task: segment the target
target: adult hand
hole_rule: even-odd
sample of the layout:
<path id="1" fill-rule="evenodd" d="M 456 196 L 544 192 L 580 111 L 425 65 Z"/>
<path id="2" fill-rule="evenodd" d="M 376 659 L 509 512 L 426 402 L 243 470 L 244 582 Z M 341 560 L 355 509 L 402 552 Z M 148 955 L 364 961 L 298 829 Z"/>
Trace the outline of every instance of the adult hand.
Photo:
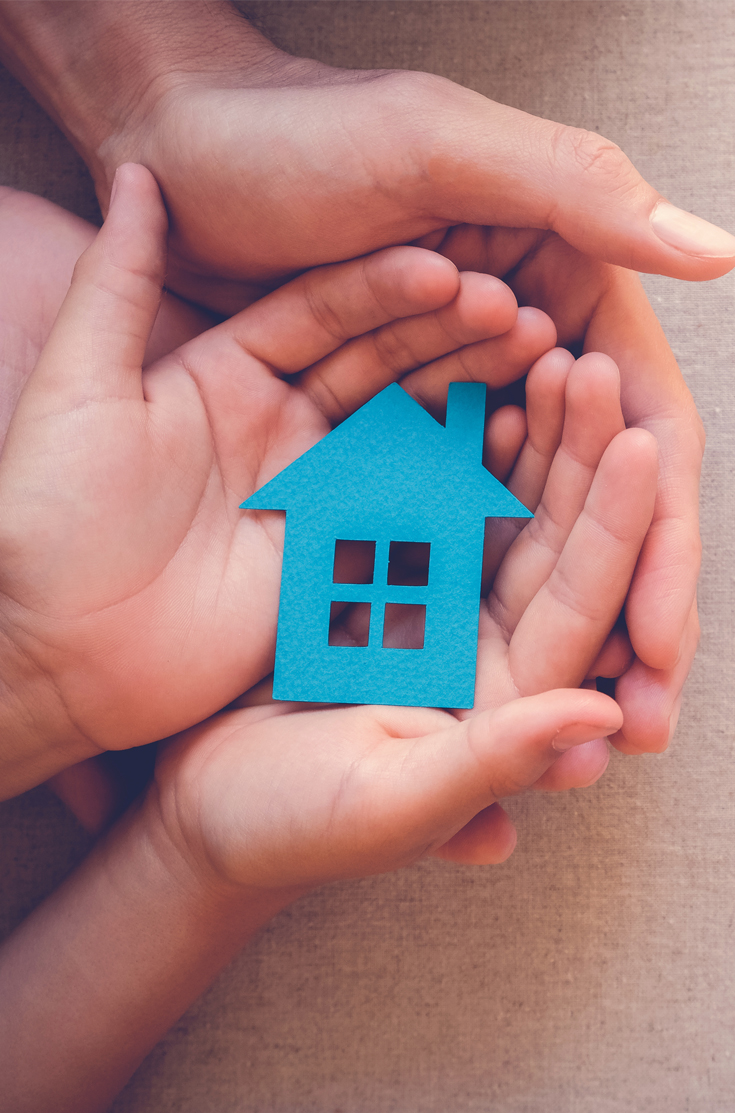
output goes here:
<path id="1" fill-rule="evenodd" d="M 666 747 L 676 726 L 684 681 L 689 671 L 698 640 L 695 592 L 700 556 L 698 528 L 698 479 L 705 436 L 695 406 L 636 274 L 581 255 L 556 235 L 464 226 L 450 231 L 436 246 L 460 267 L 471 267 L 506 277 L 521 303 L 542 307 L 555 320 L 560 344 L 608 353 L 620 367 L 622 411 L 627 425 L 648 429 L 659 442 L 659 486 L 654 516 L 625 607 L 625 620 L 636 656 L 616 687 L 616 696 L 625 712 L 625 728 L 613 741 L 622 752 L 660 751 Z"/>
<path id="2" fill-rule="evenodd" d="M 30 0 L 27 4 L 0 3 L 0 54 L 64 128 L 91 168 L 105 212 L 115 170 L 124 161 L 144 162 L 153 171 L 163 190 L 171 222 L 170 280 L 180 292 L 228 313 L 301 269 L 356 256 L 461 223 L 552 231 L 581 253 L 624 267 L 696 280 L 717 277 L 735 265 L 735 236 L 673 206 L 644 181 L 620 150 L 602 136 L 531 116 L 431 74 L 402 71 L 340 69 L 283 53 L 253 29 L 229 3 L 121 3 Z"/>
<path id="3" fill-rule="evenodd" d="M 607 353 L 620 365 L 625 421 L 654 431 L 661 448 L 659 501 L 625 614 L 638 658 L 618 688 L 627 712 L 623 750 L 663 749 L 675 725 L 681 689 L 696 645 L 695 585 L 698 572 L 697 487 L 703 440 L 701 425 L 672 355 L 636 278 L 605 263 L 697 281 L 722 275 L 735 264 L 735 237 L 671 205 L 646 183 L 616 146 L 598 135 L 532 117 L 433 75 L 398 71 L 349 71 L 286 55 L 264 39 L 229 4 L 55 3 L 0 4 L 0 42 L 6 62 L 60 123 L 90 166 L 105 211 L 114 169 L 127 158 L 146 163 L 161 184 L 172 221 L 170 284 L 184 296 L 229 313 L 301 269 L 418 238 L 468 267 L 505 277 L 523 302 L 549 312 L 564 344 Z"/>
<path id="4" fill-rule="evenodd" d="M 147 170 L 133 166 L 120 169 L 116 201 L 100 234 L 78 263 L 71 289 L 13 415 L 0 464 L 0 554 L 4 656 L 3 794 L 9 795 L 94 752 L 145 743 L 202 720 L 260 679 L 272 666 L 279 587 L 282 521 L 278 515 L 243 516 L 238 503 L 394 378 L 441 411 L 449 380 L 463 377 L 463 344 L 492 371 L 516 378 L 555 340 L 553 324 L 538 310 L 519 311 L 507 286 L 485 275 L 460 276 L 450 262 L 422 248 L 398 248 L 305 275 L 141 371 L 147 341 L 158 310 L 165 258 L 165 215 L 156 184 Z"/>

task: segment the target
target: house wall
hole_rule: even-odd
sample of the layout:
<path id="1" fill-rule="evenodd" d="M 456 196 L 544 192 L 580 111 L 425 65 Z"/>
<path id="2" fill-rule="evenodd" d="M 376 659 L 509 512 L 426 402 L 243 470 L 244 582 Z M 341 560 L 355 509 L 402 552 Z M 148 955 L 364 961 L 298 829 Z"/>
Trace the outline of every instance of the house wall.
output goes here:
<path id="1" fill-rule="evenodd" d="M 703 480 L 702 646 L 688 685 L 676 740 L 667 754 L 630 760 L 614 754 L 608 773 L 596 787 L 561 797 L 531 796 L 511 805 L 521 838 L 512 860 L 498 869 L 459 869 L 433 861 L 393 876 L 330 887 L 282 914 L 256 944 L 238 958 L 148 1058 L 114 1106 L 115 1113 L 599 1113 L 731 1113 L 735 1105 L 735 968 L 732 937 L 735 850 L 732 674 L 735 526 L 733 501 L 735 281 L 731 277 L 693 287 L 650 276 L 645 281 L 710 433 Z M 522 109 L 599 131 L 622 145 L 644 174 L 671 200 L 735 230 L 733 122 L 735 118 L 735 8 L 729 0 L 633 2 L 465 2 L 461 0 L 312 3 L 284 1 L 247 4 L 266 32 L 289 50 L 347 66 L 404 66 L 436 71 Z M 0 807 L 1 908 L 5 930 L 44 896 L 87 845 L 60 805 L 41 789 Z M 74 152 L 27 95 L 0 70 L 0 181 L 46 194 L 88 217 L 96 213 L 91 184 Z"/>
<path id="2" fill-rule="evenodd" d="M 317 514 L 300 510 L 287 513 L 273 696 L 279 699 L 455 707 L 471 707 L 473 702 L 484 527 L 484 518 L 466 519 L 457 507 L 450 530 L 420 505 L 394 510 L 392 523 L 386 507 L 375 510 L 365 492 L 365 506 L 356 506 L 352 517 L 328 517 L 321 506 Z M 425 642 L 422 649 L 383 648 L 381 620 L 385 601 L 426 604 Z M 429 583 L 424 587 L 387 587 L 388 551 L 391 540 L 430 542 Z M 365 646 L 329 646 L 327 635 L 331 601 L 371 602 L 372 607 L 369 645 Z M 377 541 L 374 584 L 340 584 L 331 582 L 337 538 Z"/>

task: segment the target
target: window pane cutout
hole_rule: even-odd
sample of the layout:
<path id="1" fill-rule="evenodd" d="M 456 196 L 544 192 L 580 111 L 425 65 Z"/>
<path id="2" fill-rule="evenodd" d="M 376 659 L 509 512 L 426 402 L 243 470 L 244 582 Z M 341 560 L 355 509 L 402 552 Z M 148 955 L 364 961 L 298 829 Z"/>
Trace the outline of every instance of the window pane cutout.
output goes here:
<path id="1" fill-rule="evenodd" d="M 368 584 L 373 584 L 375 557 L 375 541 L 361 540 L 337 539 L 335 545 L 333 571 L 333 583 Z"/>
<path id="2" fill-rule="evenodd" d="M 339 615 L 339 621 L 330 625 L 328 642 L 329 646 L 335 646 L 357 648 L 363 648 L 368 646 L 372 607 L 370 603 L 359 601 L 353 603 L 336 600 L 331 603 L 330 620 Z"/>
<path id="3" fill-rule="evenodd" d="M 341 599 L 331 601 L 328 646 L 341 648 L 404 649 L 423 649 L 425 637 L 426 603 L 431 544 L 427 542 L 351 540 L 337 539 L 334 546 L 333 582 L 340 584 Z M 355 585 L 355 595 L 351 600 L 344 597 L 346 585 Z M 368 587 L 370 602 L 364 599 Z"/>
<path id="4" fill-rule="evenodd" d="M 418 586 L 427 586 L 429 581 L 430 543 L 426 542 L 391 541 L 390 546 L 387 585 Z"/>
<path id="5" fill-rule="evenodd" d="M 384 624 L 382 644 L 383 648 L 389 648 L 413 650 L 420 650 L 424 648 L 426 605 L 422 604 L 387 603 L 385 607 Z"/>

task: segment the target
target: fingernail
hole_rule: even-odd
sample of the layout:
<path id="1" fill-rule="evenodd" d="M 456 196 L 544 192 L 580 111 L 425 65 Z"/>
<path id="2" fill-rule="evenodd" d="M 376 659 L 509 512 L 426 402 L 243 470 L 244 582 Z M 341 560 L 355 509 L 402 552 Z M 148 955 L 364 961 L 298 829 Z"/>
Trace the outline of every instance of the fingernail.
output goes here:
<path id="1" fill-rule="evenodd" d="M 669 718 L 668 729 L 668 737 L 667 746 L 672 741 L 679 719 L 681 707 L 681 696 L 676 702 Z"/>
<path id="2" fill-rule="evenodd" d="M 735 257 L 735 236 L 713 224 L 691 213 L 685 211 L 665 201 L 659 201 L 652 211 L 650 218 L 651 224 L 656 234 L 664 243 L 687 254 L 707 258 Z"/>
<path id="3" fill-rule="evenodd" d="M 117 190 L 117 185 L 118 179 L 119 167 L 115 172 L 111 188 L 110 197 L 110 201 L 109 203 L 111 208 L 114 201 Z"/>
<path id="4" fill-rule="evenodd" d="M 604 737 L 615 732 L 619 727 L 615 724 L 594 724 L 579 722 L 567 724 L 551 741 L 552 747 L 559 752 L 563 752 L 577 745 Z"/>

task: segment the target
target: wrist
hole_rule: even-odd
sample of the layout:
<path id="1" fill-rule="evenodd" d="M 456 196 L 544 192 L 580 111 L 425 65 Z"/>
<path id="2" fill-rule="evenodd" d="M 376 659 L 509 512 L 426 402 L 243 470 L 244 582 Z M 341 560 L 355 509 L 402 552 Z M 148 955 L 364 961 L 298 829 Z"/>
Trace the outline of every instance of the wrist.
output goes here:
<path id="1" fill-rule="evenodd" d="M 182 902 L 189 910 L 193 922 L 203 914 L 207 931 L 211 931 L 213 914 L 227 931 L 227 924 L 232 924 L 234 953 L 242 947 L 252 935 L 279 912 L 309 891 L 309 887 L 249 885 L 232 879 L 217 869 L 205 845 L 189 831 L 183 831 L 176 813 L 175 801 L 168 799 L 168 807 L 162 805 L 162 794 L 155 779 L 137 809 L 135 820 L 138 840 L 148 846 L 161 871 L 179 894 Z"/>
<path id="2" fill-rule="evenodd" d="M 104 200 L 118 162 L 136 158 L 136 138 L 160 99 L 183 83 L 200 80 L 203 75 L 225 84 L 239 82 L 264 80 L 290 58 L 260 35 L 227 1 L 181 3 L 176 0 L 127 0 L 123 5 L 97 0 L 81 4 L 74 0 L 27 0 L 23 4 L 0 1 L 0 57 L 59 125 L 87 163 Z"/>
<path id="3" fill-rule="evenodd" d="M 100 749 L 76 727 L 70 718 L 56 687 L 43 670 L 15 644 L 5 631 L 0 630 L 0 799 L 9 799 L 43 782 L 61 770 L 100 753 Z"/>
<path id="4" fill-rule="evenodd" d="M 0 954 L 0 1067 L 7 1109 L 40 1111 L 64 1108 L 86 1113 L 106 1108 L 148 1052 L 250 938 L 291 899 L 280 893 L 250 893 L 216 883 L 190 868 L 186 855 L 180 854 L 159 824 L 154 800 L 149 797 L 134 806 L 95 847 L 90 855 L 5 943 Z"/>

